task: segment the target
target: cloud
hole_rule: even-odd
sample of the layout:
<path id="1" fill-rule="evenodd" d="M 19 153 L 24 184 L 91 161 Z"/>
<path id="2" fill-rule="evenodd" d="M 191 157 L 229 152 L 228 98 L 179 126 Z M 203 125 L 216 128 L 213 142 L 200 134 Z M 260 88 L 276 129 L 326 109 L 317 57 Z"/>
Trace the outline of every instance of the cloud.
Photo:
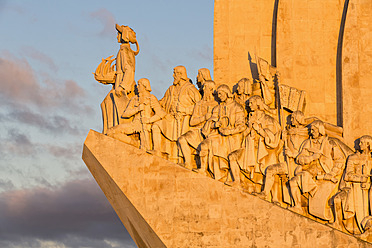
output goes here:
<path id="1" fill-rule="evenodd" d="M 56 108 L 61 108 L 67 110 L 72 113 L 79 114 L 88 114 L 93 112 L 91 107 L 81 103 L 83 98 L 85 97 L 85 91 L 74 80 L 64 80 L 64 81 L 53 79 L 45 80 L 44 84 L 38 81 L 33 70 L 27 61 L 28 60 L 16 58 L 9 53 L 5 52 L 1 58 L 0 56 L 0 104 L 13 107 L 34 106 L 42 110 Z"/>
<path id="2" fill-rule="evenodd" d="M 35 146 L 31 141 L 28 136 L 16 129 L 12 128 L 8 130 L 7 134 L 7 138 L 1 139 L 0 155 L 3 157 L 10 154 L 14 156 L 32 156 L 34 155 L 36 151 L 36 147 Z"/>
<path id="3" fill-rule="evenodd" d="M 79 158 L 82 152 L 82 148 L 81 145 L 75 144 L 71 145 L 67 145 L 63 147 L 61 146 L 51 145 L 47 145 L 46 148 L 49 152 L 51 154 L 56 157 L 61 158 L 59 157 L 66 158 L 73 158 L 75 159 L 78 154 Z"/>
<path id="4" fill-rule="evenodd" d="M 129 247 L 134 244 L 133 242 L 96 183 L 91 179 L 86 179 L 82 180 L 75 180 L 67 182 L 59 187 L 39 188 L 7 191 L 0 194 L 0 247 L 13 247 L 14 244 L 24 247 L 47 247 L 53 244 L 57 247 Z"/>
<path id="5" fill-rule="evenodd" d="M 8 113 L 4 114 L 0 114 L 0 122 L 8 122 L 26 125 L 29 126 L 33 126 L 37 128 L 44 133 L 47 132 L 54 134 L 66 134 L 77 135 L 81 134 L 81 130 L 76 126 L 71 124 L 71 121 L 63 116 L 56 114 L 43 114 L 37 113 L 29 109 L 21 109 L 13 108 Z"/>
<path id="6" fill-rule="evenodd" d="M 114 15 L 109 11 L 105 8 L 102 8 L 98 10 L 90 13 L 90 17 L 99 21 L 100 21 L 103 26 L 103 28 L 99 33 L 99 35 L 111 35 L 113 32 L 116 22 Z"/>
<path id="7" fill-rule="evenodd" d="M 54 62 L 52 58 L 34 48 L 29 46 L 27 46 L 22 48 L 22 54 L 40 62 L 46 65 L 53 71 L 58 71 L 58 69 Z"/>

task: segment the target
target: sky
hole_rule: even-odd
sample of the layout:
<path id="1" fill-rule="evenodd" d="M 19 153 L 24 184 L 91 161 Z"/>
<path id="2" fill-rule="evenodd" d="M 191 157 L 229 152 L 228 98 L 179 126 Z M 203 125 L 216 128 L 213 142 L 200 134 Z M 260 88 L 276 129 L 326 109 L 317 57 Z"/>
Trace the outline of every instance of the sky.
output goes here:
<path id="1" fill-rule="evenodd" d="M 191 0 L 83 1 L 0 0 L 0 189 L 0 248 L 33 247 L 75 248 L 82 247 L 136 247 L 134 243 L 81 159 L 83 143 L 90 129 L 102 131 L 102 124 L 100 104 L 111 87 L 97 82 L 92 75 L 102 58 L 117 54 L 119 47 L 116 38 L 115 24 L 128 25 L 135 30 L 141 51 L 136 58 L 136 80 L 145 77 L 150 80 L 154 94 L 159 100 L 173 81 L 172 75 L 174 66 L 183 65 L 187 68 L 188 76 L 195 82 L 198 68 L 208 68 L 213 72 L 213 0 Z"/>

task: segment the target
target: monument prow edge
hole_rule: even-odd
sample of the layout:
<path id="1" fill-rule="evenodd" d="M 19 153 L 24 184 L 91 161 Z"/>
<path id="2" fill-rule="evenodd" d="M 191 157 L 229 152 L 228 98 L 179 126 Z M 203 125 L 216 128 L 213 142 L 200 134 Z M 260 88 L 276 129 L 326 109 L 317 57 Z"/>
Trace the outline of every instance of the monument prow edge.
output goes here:
<path id="1" fill-rule="evenodd" d="M 144 151 L 102 134 L 91 130 L 85 140 L 83 152 L 83 159 L 89 169 L 133 239 L 139 247 L 315 247 L 372 247 L 372 245 L 357 238 L 280 207 L 205 176 L 194 172 L 176 164 L 153 155 L 148 154 Z"/>

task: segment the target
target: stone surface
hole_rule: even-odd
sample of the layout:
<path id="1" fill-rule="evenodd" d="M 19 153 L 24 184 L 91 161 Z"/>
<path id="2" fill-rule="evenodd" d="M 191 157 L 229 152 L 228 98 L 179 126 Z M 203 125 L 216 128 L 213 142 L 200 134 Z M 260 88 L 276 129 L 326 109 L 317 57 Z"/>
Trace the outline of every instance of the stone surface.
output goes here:
<path id="1" fill-rule="evenodd" d="M 342 56 L 342 96 L 343 124 L 345 131 L 345 139 L 351 143 L 355 138 L 365 134 L 372 134 L 372 124 L 370 121 L 372 114 L 371 100 L 372 96 L 372 44 L 372 1 L 366 0 L 350 0 L 347 12 L 343 41 Z"/>
<path id="2" fill-rule="evenodd" d="M 277 29 L 277 41 L 276 45 L 277 67 L 282 76 L 282 83 L 290 85 L 307 92 L 307 103 L 305 115 L 310 116 L 316 116 L 333 124 L 337 124 L 336 73 L 336 64 L 339 34 L 344 5 L 344 1 L 314 0 L 310 1 L 280 0 L 278 6 Z"/>
<path id="3" fill-rule="evenodd" d="M 226 0 L 215 0 L 214 5 L 214 79 L 217 84 L 227 84 L 231 87 L 235 84 L 242 78 L 252 78 L 252 71 L 256 74 L 256 68 L 255 52 L 261 57 L 271 62 L 272 30 L 272 23 L 275 0 L 236 0 L 232 1 Z M 253 65 L 248 61 L 248 51 L 251 57 Z M 259 75 L 254 75 L 257 80 Z"/>
<path id="4" fill-rule="evenodd" d="M 372 247 L 372 245 L 351 236 L 267 202 L 217 181 L 186 169 L 173 163 L 158 157 L 150 155 L 141 150 L 94 131 L 90 131 L 84 144 L 83 159 L 136 243 L 140 247 L 315 247 Z"/>

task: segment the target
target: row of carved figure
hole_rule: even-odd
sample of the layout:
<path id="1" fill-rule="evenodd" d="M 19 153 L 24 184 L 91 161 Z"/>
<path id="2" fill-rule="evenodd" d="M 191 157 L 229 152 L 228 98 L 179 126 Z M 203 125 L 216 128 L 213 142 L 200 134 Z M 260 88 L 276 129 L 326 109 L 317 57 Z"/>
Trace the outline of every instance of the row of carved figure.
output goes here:
<path id="1" fill-rule="evenodd" d="M 208 69 L 199 69 L 196 81 L 198 90 L 187 76 L 186 67 L 180 66 L 175 67 L 173 73 L 173 83 L 160 101 L 152 94 L 149 79 L 141 78 L 136 85 L 134 80 L 135 56 L 140 52 L 135 32 L 129 27 L 116 25 L 120 47 L 116 60 L 116 72 L 111 64 L 116 59 L 104 58 L 95 73 L 96 80 L 104 84 L 113 84 L 113 88 L 101 104 L 104 124 L 103 133 L 127 143 L 145 150 L 150 153 L 173 161 L 189 169 L 243 190 L 291 210 L 355 235 L 365 235 L 371 226 L 372 212 L 371 165 L 372 136 L 364 136 L 356 140 L 355 152 L 342 142 L 342 128 L 322 121 L 315 117 L 305 117 L 303 112 L 305 105 L 305 92 L 280 83 L 279 73 L 264 60 L 256 57 L 258 80 L 241 79 L 231 90 L 228 85 L 217 85 L 212 80 Z M 130 43 L 137 45 L 137 52 L 130 49 Z"/>
<path id="2" fill-rule="evenodd" d="M 183 66 L 177 66 L 174 70 L 174 81 L 160 101 L 152 94 L 149 79 L 138 79 L 137 94 L 131 98 L 122 115 L 128 122 L 107 129 L 107 135 L 146 150 L 150 153 L 167 158 L 187 168 L 224 182 L 229 185 L 243 188 L 246 192 L 251 193 L 294 211 L 324 222 L 330 223 L 337 228 L 355 234 L 364 233 L 369 227 L 371 222 L 369 197 L 370 183 L 372 137 L 364 136 L 358 139 L 359 147 L 355 153 L 339 139 L 326 134 L 338 128 L 315 118 L 306 118 L 301 111 L 295 111 L 288 115 L 286 127 L 281 128 L 275 108 L 269 108 L 270 101 L 265 101 L 263 96 L 264 88 L 253 92 L 254 84 L 251 80 L 244 78 L 239 81 L 233 94 L 227 85 L 218 86 L 212 81 L 208 69 L 200 69 L 197 78 L 198 91 L 190 81 Z"/>

